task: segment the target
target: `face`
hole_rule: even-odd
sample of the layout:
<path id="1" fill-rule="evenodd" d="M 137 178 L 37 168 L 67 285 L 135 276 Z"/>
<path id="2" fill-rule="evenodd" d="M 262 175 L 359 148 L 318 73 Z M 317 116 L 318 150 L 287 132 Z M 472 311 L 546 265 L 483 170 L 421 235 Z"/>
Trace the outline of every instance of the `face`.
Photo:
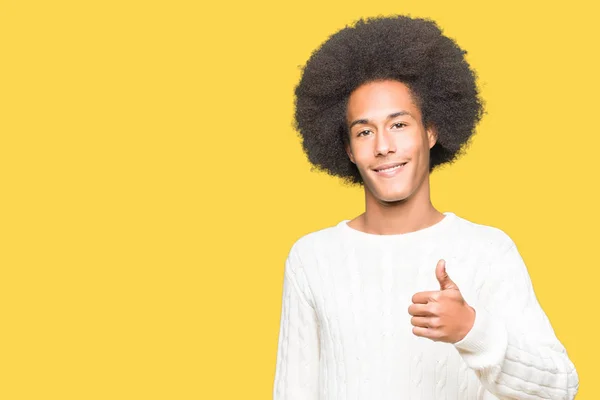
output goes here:
<path id="1" fill-rule="evenodd" d="M 390 80 L 365 83 L 351 93 L 348 103 L 346 117 L 349 134 L 349 144 L 345 148 L 350 159 L 357 167 L 363 179 L 367 195 L 380 202 L 394 202 L 407 200 L 423 190 L 429 191 L 429 152 L 436 139 L 433 130 L 426 130 L 421 121 L 421 113 L 414 101 L 408 87 L 401 82 Z M 388 170 L 381 170 L 386 164 L 401 165 Z"/>

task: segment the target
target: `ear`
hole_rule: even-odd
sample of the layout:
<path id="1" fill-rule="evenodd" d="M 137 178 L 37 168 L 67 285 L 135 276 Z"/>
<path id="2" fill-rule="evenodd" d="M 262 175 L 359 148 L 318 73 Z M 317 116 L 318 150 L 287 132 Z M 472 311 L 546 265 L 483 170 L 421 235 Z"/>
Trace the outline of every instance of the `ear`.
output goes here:
<path id="1" fill-rule="evenodd" d="M 346 152 L 352 163 L 356 164 L 355 159 L 354 161 L 354 156 L 353 156 L 351 148 L 349 144 L 345 144 L 345 148 Z"/>
<path id="2" fill-rule="evenodd" d="M 430 150 L 436 143 L 437 141 L 437 133 L 434 127 L 432 126 L 430 126 L 427 130 L 427 134 L 429 146 Z"/>

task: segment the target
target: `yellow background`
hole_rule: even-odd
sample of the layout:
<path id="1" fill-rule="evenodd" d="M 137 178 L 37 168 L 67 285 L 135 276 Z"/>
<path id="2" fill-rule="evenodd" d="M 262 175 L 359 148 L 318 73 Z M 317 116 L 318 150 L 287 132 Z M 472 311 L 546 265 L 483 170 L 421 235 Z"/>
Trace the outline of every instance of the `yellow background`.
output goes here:
<path id="1" fill-rule="evenodd" d="M 575 0 L 556 7 L 547 2 L 510 1 L 489 5 L 484 2 L 312 1 L 300 2 L 231 2 L 134 1 L 1 1 L 0 8 L 0 399 L 270 399 L 277 351 L 284 260 L 293 242 L 304 234 L 354 217 L 363 211 L 363 190 L 343 186 L 338 179 L 311 170 L 292 126 L 293 88 L 308 57 L 328 36 L 361 17 L 402 13 L 432 18 L 468 52 L 468 59 L 477 71 L 487 110 L 467 155 L 453 165 L 432 174 L 433 205 L 479 223 L 500 227 L 514 239 L 528 266 L 537 296 L 580 374 L 579 400 L 600 398 L 597 382 L 598 345 L 598 191 L 599 112 L 598 7 Z"/>

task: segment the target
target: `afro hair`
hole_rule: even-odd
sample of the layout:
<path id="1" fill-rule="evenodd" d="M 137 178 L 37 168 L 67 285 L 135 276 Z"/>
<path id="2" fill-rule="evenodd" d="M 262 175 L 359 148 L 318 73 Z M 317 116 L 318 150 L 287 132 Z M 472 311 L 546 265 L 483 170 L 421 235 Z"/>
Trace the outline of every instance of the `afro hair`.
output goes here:
<path id="1" fill-rule="evenodd" d="M 354 26 L 347 26 L 329 37 L 320 47 L 314 51 L 303 68 L 300 81 L 295 89 L 295 114 L 294 129 L 300 133 L 304 151 L 313 165 L 331 175 L 341 177 L 345 183 L 363 185 L 363 180 L 356 165 L 349 159 L 344 147 L 349 141 L 346 117 L 347 101 L 353 90 L 365 83 L 378 80 L 391 79 L 404 83 L 410 90 L 414 101 L 421 111 L 423 126 L 434 127 L 437 135 L 437 142 L 430 150 L 429 173 L 444 163 L 451 163 L 461 155 L 484 112 L 484 107 L 476 85 L 476 74 L 465 60 L 466 51 L 462 50 L 453 40 L 443 35 L 437 24 L 432 20 L 399 15 L 385 17 L 375 17 L 357 20 Z"/>

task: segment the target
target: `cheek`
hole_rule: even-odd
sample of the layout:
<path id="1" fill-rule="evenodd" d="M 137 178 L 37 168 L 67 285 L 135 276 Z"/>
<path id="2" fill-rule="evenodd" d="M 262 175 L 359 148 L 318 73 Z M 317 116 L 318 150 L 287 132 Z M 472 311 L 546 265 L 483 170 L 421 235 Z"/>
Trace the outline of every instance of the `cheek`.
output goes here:
<path id="1" fill-rule="evenodd" d="M 418 155 L 422 150 L 423 144 L 420 138 L 415 136 L 410 136 L 397 141 L 397 152 L 400 154 L 411 154 L 413 157 Z"/>
<path id="2" fill-rule="evenodd" d="M 368 164 L 368 163 L 372 162 L 373 154 L 368 148 L 358 146 L 354 148 L 353 152 L 353 156 L 356 163 L 360 165 Z"/>

